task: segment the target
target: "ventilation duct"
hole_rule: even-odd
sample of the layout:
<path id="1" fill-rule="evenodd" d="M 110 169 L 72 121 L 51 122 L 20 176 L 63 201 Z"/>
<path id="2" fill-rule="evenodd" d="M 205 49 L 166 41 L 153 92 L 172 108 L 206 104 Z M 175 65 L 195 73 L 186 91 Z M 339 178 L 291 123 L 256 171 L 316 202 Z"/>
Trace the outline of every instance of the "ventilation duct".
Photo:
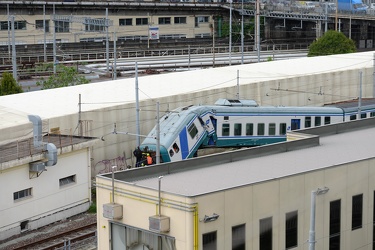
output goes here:
<path id="1" fill-rule="evenodd" d="M 40 117 L 36 115 L 30 115 L 28 116 L 29 120 L 34 124 L 33 131 L 33 141 L 34 147 L 38 148 L 42 147 L 46 151 L 45 156 L 47 158 L 47 162 L 44 164 L 47 166 L 52 166 L 56 165 L 57 161 L 57 150 L 56 146 L 52 143 L 44 143 L 42 140 L 42 121 Z"/>

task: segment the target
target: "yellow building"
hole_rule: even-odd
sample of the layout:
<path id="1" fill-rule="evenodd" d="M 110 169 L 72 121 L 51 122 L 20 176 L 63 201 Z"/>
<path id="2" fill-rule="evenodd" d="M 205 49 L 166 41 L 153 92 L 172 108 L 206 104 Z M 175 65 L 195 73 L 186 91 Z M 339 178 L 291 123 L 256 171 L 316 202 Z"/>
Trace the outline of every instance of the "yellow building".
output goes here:
<path id="1" fill-rule="evenodd" d="M 303 131 L 310 135 L 302 139 L 249 149 L 245 149 L 182 161 L 100 175 L 96 177 L 98 218 L 98 249 L 183 249 L 187 250 L 228 249 L 308 249 L 372 249 L 373 243 L 375 180 L 375 153 L 371 147 L 375 138 L 374 119 L 370 118 L 337 125 L 330 125 Z"/>

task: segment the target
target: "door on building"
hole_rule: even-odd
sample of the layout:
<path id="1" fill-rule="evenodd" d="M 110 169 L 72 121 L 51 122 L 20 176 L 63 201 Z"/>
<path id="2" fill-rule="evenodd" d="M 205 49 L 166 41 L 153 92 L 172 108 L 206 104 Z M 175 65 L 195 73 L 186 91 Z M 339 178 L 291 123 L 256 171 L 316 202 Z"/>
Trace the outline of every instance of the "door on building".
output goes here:
<path id="1" fill-rule="evenodd" d="M 291 122 L 291 128 L 292 132 L 294 130 L 300 129 L 300 119 L 292 119 Z"/>

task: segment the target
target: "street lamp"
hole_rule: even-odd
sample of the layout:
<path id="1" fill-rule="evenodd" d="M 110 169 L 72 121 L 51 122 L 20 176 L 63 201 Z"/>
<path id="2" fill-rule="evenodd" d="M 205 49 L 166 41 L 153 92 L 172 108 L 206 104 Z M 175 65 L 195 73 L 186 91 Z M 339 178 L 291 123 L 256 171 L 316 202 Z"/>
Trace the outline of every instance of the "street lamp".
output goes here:
<path id="1" fill-rule="evenodd" d="M 316 196 L 326 194 L 329 190 L 329 188 L 325 187 L 323 188 L 318 188 L 318 189 L 311 192 L 311 211 L 310 222 L 309 241 L 309 250 L 315 250 L 315 218 L 316 200 Z"/>

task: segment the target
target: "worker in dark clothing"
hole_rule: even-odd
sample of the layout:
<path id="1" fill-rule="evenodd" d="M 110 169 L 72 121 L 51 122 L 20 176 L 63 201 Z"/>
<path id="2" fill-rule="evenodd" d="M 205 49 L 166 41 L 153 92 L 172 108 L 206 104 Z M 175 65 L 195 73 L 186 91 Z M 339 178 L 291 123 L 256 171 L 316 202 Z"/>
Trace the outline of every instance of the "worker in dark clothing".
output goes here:
<path id="1" fill-rule="evenodd" d="M 142 151 L 139 147 L 139 146 L 134 150 L 133 154 L 136 158 L 136 165 L 135 167 L 137 168 L 141 166 L 142 160 Z"/>

